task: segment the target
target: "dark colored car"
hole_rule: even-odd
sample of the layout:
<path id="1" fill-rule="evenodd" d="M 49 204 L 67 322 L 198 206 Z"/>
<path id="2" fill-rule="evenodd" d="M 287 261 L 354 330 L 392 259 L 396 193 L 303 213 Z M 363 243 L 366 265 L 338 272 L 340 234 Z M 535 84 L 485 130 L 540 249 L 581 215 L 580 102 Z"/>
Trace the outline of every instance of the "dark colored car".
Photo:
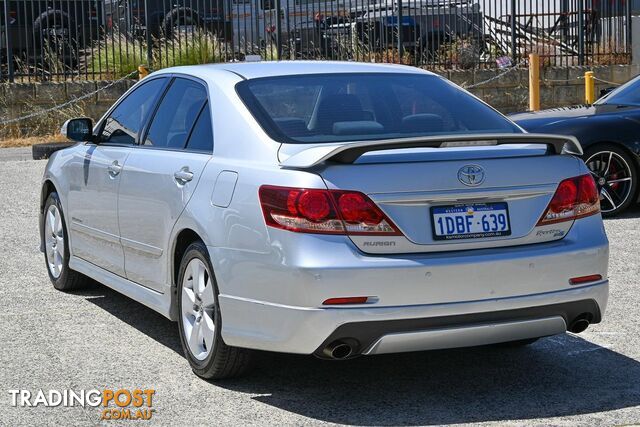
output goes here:
<path id="1" fill-rule="evenodd" d="M 476 48 L 478 57 L 484 46 L 483 22 L 484 16 L 479 2 L 463 0 L 454 2 L 431 0 L 424 1 L 408 0 L 399 0 L 398 2 L 382 1 L 373 1 L 360 4 L 356 1 L 347 16 L 329 16 L 320 21 L 319 26 L 326 44 L 334 43 L 341 38 L 348 40 L 353 37 L 373 51 L 380 51 L 397 46 L 399 33 L 403 46 L 418 55 L 427 54 L 436 55 L 442 44 L 451 42 L 455 38 L 464 38 Z M 402 7 L 400 15 L 398 8 L 399 3 Z"/>
<path id="2" fill-rule="evenodd" d="M 232 22 L 226 18 L 225 7 L 225 0 L 104 0 L 106 27 L 108 31 L 115 30 L 145 38 L 148 29 L 152 37 L 157 38 L 163 37 L 170 38 L 178 31 L 183 30 L 189 31 L 198 30 L 204 30 L 217 34 L 220 38 L 229 39 L 232 33 Z M 145 2 L 148 9 L 145 16 Z"/>
<path id="3" fill-rule="evenodd" d="M 606 94 L 591 106 L 578 106 L 515 114 L 509 117 L 529 132 L 571 135 L 577 137 L 584 149 L 584 159 L 595 178 L 600 190 L 603 214 L 611 216 L 622 212 L 630 206 L 639 202 L 638 175 L 640 168 L 640 77 L 637 77 L 624 85 Z"/>
<path id="4" fill-rule="evenodd" d="M 14 57 L 43 63 L 51 61 L 53 57 L 63 60 L 67 65 L 74 65 L 77 59 L 79 50 L 85 47 L 99 36 L 102 17 L 102 1 L 90 0 L 11 0 L 9 1 L 0 1 L 0 51 L 5 58 L 8 52 L 7 41 L 10 50 Z"/>

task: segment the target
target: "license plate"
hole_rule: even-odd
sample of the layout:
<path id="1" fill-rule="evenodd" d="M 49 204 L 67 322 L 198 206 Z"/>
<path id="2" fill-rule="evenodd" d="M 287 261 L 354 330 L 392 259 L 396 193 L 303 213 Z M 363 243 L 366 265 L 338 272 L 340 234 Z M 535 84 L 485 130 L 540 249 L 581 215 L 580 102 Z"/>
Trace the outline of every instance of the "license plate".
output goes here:
<path id="1" fill-rule="evenodd" d="M 464 204 L 449 206 L 437 206 L 431 208 L 433 234 L 434 240 L 448 240 L 471 239 L 511 235 L 507 203 L 500 203 L 472 204 Z"/>

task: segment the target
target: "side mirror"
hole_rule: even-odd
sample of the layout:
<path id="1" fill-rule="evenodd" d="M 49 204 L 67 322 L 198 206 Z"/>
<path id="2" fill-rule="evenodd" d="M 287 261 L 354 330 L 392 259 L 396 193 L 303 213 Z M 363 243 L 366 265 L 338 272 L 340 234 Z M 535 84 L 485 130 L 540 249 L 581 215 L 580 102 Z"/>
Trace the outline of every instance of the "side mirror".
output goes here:
<path id="1" fill-rule="evenodd" d="M 61 129 L 61 134 L 74 141 L 85 142 L 93 140 L 93 121 L 89 118 L 75 118 L 66 121 L 63 125 Z"/>

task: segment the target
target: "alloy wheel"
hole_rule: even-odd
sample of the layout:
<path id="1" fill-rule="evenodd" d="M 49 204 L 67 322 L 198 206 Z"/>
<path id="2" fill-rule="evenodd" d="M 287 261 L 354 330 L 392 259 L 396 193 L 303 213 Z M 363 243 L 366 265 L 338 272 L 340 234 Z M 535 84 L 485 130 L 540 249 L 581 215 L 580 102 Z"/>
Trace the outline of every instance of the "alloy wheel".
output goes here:
<path id="1" fill-rule="evenodd" d="M 182 286 L 182 305 L 181 309 L 184 335 L 189 349 L 194 358 L 198 360 L 203 360 L 207 358 L 213 349 L 215 333 L 215 302 L 214 287 L 211 276 L 205 263 L 198 258 L 194 258 L 188 264 L 184 274 Z"/>
<path id="2" fill-rule="evenodd" d="M 45 243 L 47 262 L 48 267 L 51 274 L 57 280 L 61 275 L 64 263 L 65 244 L 64 235 L 64 229 L 62 223 L 62 219 L 60 211 L 56 205 L 52 203 L 49 207 L 46 214 L 44 231 L 45 235 Z"/>
<path id="3" fill-rule="evenodd" d="M 601 202 L 601 209 L 603 213 L 608 213 L 616 211 L 619 208 L 631 197 L 631 193 L 633 186 L 633 177 L 630 166 L 624 158 L 617 153 L 610 151 L 601 151 L 594 154 L 587 159 L 586 163 L 594 178 L 599 189 Z"/>

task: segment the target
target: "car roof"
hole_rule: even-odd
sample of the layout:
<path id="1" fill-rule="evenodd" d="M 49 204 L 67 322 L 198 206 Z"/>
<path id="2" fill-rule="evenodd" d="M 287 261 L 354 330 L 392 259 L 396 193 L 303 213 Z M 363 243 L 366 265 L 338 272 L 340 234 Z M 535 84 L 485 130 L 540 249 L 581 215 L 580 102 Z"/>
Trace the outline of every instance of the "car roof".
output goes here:
<path id="1" fill-rule="evenodd" d="M 156 74 L 173 73 L 182 73 L 203 78 L 212 77 L 221 72 L 230 72 L 244 79 L 252 79 L 264 77 L 312 74 L 341 73 L 404 73 L 433 75 L 433 73 L 415 67 L 393 64 L 329 61 L 264 61 L 262 62 L 245 62 L 210 64 L 167 68 L 160 71 Z"/>

